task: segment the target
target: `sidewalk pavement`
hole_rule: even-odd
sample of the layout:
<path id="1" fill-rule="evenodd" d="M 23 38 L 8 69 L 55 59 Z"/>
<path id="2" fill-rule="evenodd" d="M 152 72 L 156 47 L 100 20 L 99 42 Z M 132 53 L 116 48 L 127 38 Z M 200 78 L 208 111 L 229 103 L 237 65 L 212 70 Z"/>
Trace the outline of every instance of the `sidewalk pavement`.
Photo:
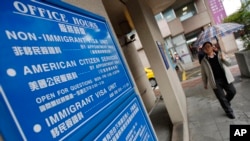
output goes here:
<path id="1" fill-rule="evenodd" d="M 237 92 L 234 98 L 231 103 L 233 109 L 236 117 L 235 119 L 229 119 L 221 107 L 212 89 L 204 89 L 200 74 L 199 62 L 196 60 L 186 68 L 185 75 L 183 78 L 183 73 L 177 71 L 177 74 L 180 79 L 183 88 L 186 96 L 187 104 L 187 110 L 190 141 L 230 141 L 230 125 L 250 125 L 250 78 L 242 78 L 233 52 L 226 55 L 231 59 L 232 66 L 229 67 L 231 71 L 235 78 L 234 86 L 235 86 Z M 165 107 L 163 100 L 158 100 L 156 105 L 153 111 L 150 115 L 150 118 L 156 132 L 159 141 L 171 141 L 171 132 L 172 127 L 170 119 Z M 155 92 L 158 97 L 160 94 L 156 89 Z M 183 80 L 185 77 L 188 80 Z"/>
<path id="2" fill-rule="evenodd" d="M 221 107 L 219 103 L 212 90 L 213 89 L 204 89 L 202 84 L 201 75 L 194 78 L 181 82 L 183 88 L 186 96 L 187 104 L 187 110 L 190 141 L 230 141 L 230 125 L 250 125 L 250 95 L 249 91 L 250 83 L 250 78 L 241 78 L 239 69 L 237 64 L 229 67 L 231 71 L 235 78 L 234 85 L 237 91 L 237 93 L 231 103 L 233 109 L 236 117 L 235 119 L 229 119 Z M 170 141 L 172 132 L 172 124 L 163 101 L 164 100 L 158 99 L 155 106 L 153 111 L 150 114 L 150 118 L 159 141 Z M 155 90 L 155 91 L 158 96 L 160 95 L 159 91 Z"/>
<path id="3" fill-rule="evenodd" d="M 250 83 L 250 78 L 241 78 L 239 69 L 238 65 L 230 66 L 230 69 L 233 74 L 235 79 L 234 85 L 237 91 L 237 93 L 231 103 L 233 109 L 236 117 L 235 119 L 229 119 L 221 107 L 219 103 L 212 90 L 213 89 L 204 89 L 202 84 L 201 77 L 197 77 L 189 80 L 183 81 L 182 84 L 187 100 L 187 109 L 190 141 L 229 141 L 230 135 L 230 125 L 235 125 L 239 124 L 244 125 L 250 125 L 250 95 L 249 91 Z"/>

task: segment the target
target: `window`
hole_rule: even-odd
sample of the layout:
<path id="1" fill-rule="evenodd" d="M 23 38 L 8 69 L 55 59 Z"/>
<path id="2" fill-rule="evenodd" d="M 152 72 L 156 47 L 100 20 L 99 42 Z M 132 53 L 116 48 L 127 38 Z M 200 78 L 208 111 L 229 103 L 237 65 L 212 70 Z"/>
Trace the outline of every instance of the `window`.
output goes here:
<path id="1" fill-rule="evenodd" d="M 168 22 L 176 18 L 176 16 L 173 9 L 168 9 L 170 10 L 167 10 L 162 13 L 164 18 L 168 21 L 166 22 Z"/>
<path id="2" fill-rule="evenodd" d="M 197 13 L 196 8 L 195 9 L 194 3 L 191 3 L 187 5 L 182 7 L 181 8 L 176 10 L 175 12 L 177 17 L 180 18 L 180 21 L 183 21 L 187 19 L 192 17 L 193 16 Z"/>
<path id="3" fill-rule="evenodd" d="M 156 21 L 159 21 L 163 19 L 162 13 L 160 13 L 156 15 L 155 16 Z"/>

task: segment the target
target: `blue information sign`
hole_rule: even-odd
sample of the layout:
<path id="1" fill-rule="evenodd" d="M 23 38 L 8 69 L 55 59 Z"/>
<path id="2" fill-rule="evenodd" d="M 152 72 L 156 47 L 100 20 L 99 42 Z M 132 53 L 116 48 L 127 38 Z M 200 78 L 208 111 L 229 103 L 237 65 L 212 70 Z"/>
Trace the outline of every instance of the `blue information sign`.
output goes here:
<path id="1" fill-rule="evenodd" d="M 162 42 L 156 41 L 156 43 L 158 47 L 164 62 L 166 68 L 168 71 L 169 67 L 168 60 L 167 60 L 165 52 L 163 47 L 161 43 Z"/>
<path id="2" fill-rule="evenodd" d="M 122 105 L 121 106 L 118 110 L 119 111 L 114 111 L 113 115 L 111 115 L 112 119 L 108 124 L 108 125 L 103 126 L 106 128 L 100 130 L 101 132 L 94 136 L 93 135 L 89 135 L 89 136 L 83 139 L 84 140 L 105 141 L 118 140 L 147 141 L 151 141 L 156 140 L 156 138 L 153 133 L 148 123 L 148 119 L 146 117 L 143 109 L 137 97 L 133 97 L 124 105 L 126 106 Z"/>
<path id="3" fill-rule="evenodd" d="M 23 0 L 19 1 L 9 0 L 4 0 L 0 6 L 1 10 L 0 21 L 0 38 L 1 42 L 0 51 L 0 108 L 1 116 L 6 116 L 9 114 L 19 133 L 22 140 L 62 140 L 66 139 L 77 130 L 84 127 L 85 124 L 104 110 L 118 99 L 126 94 L 133 89 L 131 82 L 123 63 L 118 50 L 105 19 L 86 12 L 81 14 L 56 7 L 40 1 L 32 0 Z M 2 107 L 6 107 L 10 113 L 6 114 Z"/>

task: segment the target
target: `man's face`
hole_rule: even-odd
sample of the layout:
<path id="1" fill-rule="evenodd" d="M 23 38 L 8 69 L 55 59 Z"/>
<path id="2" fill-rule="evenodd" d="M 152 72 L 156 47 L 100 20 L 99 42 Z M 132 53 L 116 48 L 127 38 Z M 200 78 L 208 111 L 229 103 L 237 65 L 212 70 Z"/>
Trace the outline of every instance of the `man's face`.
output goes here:
<path id="1" fill-rule="evenodd" d="M 207 54 L 209 54 L 213 52 L 213 46 L 212 46 L 208 43 L 204 45 L 206 46 L 203 47 L 204 52 Z"/>

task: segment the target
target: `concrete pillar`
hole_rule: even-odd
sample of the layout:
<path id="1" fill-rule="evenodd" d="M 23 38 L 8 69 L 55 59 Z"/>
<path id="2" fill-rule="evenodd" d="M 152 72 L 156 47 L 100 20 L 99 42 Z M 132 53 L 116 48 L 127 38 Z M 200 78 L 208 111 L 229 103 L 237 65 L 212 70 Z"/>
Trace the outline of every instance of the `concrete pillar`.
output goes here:
<path id="1" fill-rule="evenodd" d="M 132 74 L 138 90 L 140 94 L 145 107 L 148 113 L 151 109 L 152 109 L 155 103 L 156 98 L 154 93 L 151 87 L 148 79 L 146 76 L 143 65 L 139 57 L 139 55 L 137 51 L 135 46 L 134 41 L 131 42 L 122 46 L 122 49 L 128 65 Z"/>
<path id="2" fill-rule="evenodd" d="M 180 82 L 176 73 L 172 67 L 167 70 L 156 43 L 157 42 L 165 43 L 161 35 L 160 31 L 154 18 L 154 16 L 149 6 L 145 2 L 144 0 L 127 0 L 126 3 L 127 8 L 130 14 L 141 42 L 145 52 L 148 58 L 152 68 L 154 71 L 163 99 L 172 122 L 174 126 L 173 131 L 172 140 L 185 141 L 189 140 L 187 119 L 186 98 Z M 170 64 L 169 59 L 168 62 Z"/>
<path id="3" fill-rule="evenodd" d="M 221 40 L 220 42 L 224 43 L 223 44 L 222 48 L 221 46 L 222 51 L 224 51 L 226 53 L 234 52 L 238 50 L 236 42 L 234 35 L 235 34 L 229 34 L 225 36 L 220 38 Z"/>

